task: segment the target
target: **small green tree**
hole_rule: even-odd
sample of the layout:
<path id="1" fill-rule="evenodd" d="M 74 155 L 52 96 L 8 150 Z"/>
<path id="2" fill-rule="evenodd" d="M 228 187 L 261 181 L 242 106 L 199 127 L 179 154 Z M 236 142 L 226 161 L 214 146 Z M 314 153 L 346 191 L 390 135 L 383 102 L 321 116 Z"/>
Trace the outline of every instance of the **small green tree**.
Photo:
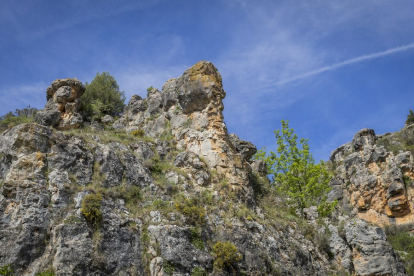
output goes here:
<path id="1" fill-rule="evenodd" d="M 259 151 L 254 158 L 264 160 L 267 164 L 269 173 L 273 175 L 272 184 L 276 191 L 286 197 L 290 205 L 298 208 L 303 215 L 303 209 L 312 206 L 318 206 L 318 211 L 321 216 L 325 216 L 331 212 L 336 202 L 327 203 L 327 194 L 331 189 L 329 184 L 331 177 L 322 161 L 316 165 L 310 152 L 307 139 L 298 139 L 297 134 L 295 134 L 293 129 L 289 128 L 288 121 L 281 120 L 283 130 L 276 130 L 275 135 L 277 142 L 277 153 L 271 151 L 267 153 L 265 148 Z"/>
<path id="2" fill-rule="evenodd" d="M 410 108 L 409 112 L 408 116 L 407 114 L 406 125 L 408 125 L 413 124 L 414 122 L 414 113 Z"/>
<path id="3" fill-rule="evenodd" d="M 13 270 L 11 267 L 10 263 L 9 265 L 5 265 L 1 267 L 0 268 L 0 275 L 3 276 L 12 276 L 14 275 Z"/>
<path id="4" fill-rule="evenodd" d="M 99 71 L 90 84 L 86 82 L 86 90 L 82 97 L 83 109 L 89 117 L 93 120 L 99 119 L 105 115 L 118 116 L 123 110 L 125 106 L 125 97 L 124 92 L 119 90 L 119 87 L 114 77 L 107 72 L 99 73 Z"/>

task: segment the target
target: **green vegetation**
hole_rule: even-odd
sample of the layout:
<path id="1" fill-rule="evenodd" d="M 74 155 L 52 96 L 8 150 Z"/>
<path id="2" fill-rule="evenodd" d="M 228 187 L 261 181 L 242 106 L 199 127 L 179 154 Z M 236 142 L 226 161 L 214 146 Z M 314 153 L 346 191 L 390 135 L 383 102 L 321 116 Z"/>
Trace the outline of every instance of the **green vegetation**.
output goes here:
<path id="1" fill-rule="evenodd" d="M 32 123 L 35 121 L 34 118 L 35 115 L 38 110 L 29 106 L 23 109 L 16 109 L 14 113 L 10 112 L 0 117 L 0 133 L 1 133 L 6 130 L 20 124 L 27 123 Z"/>
<path id="2" fill-rule="evenodd" d="M 149 92 L 154 89 L 153 86 L 151 86 L 147 88 L 147 92 Z"/>
<path id="3" fill-rule="evenodd" d="M 228 241 L 224 242 L 218 241 L 213 247 L 213 253 L 215 258 L 214 263 L 214 267 L 217 269 L 223 269 L 232 266 L 236 265 L 242 258 L 242 254 L 238 252 L 238 250 L 236 246 L 230 242 Z"/>
<path id="4" fill-rule="evenodd" d="M 204 248 L 204 244 L 199 234 L 198 233 L 196 228 L 191 228 L 190 231 L 190 242 L 198 249 L 203 250 Z"/>
<path id="5" fill-rule="evenodd" d="M 397 154 L 401 151 L 412 151 L 410 152 L 414 154 L 414 134 L 411 129 L 403 129 L 399 132 L 393 133 L 394 134 L 384 135 L 376 141 L 377 146 L 383 146 L 387 151 L 391 151 L 392 153 L 396 155 Z"/>
<path id="6" fill-rule="evenodd" d="M 163 267 L 164 272 L 168 275 L 173 275 L 173 274 L 175 270 L 174 266 L 170 263 L 169 262 L 164 260 Z"/>
<path id="7" fill-rule="evenodd" d="M 409 113 L 407 116 L 407 118 L 405 124 L 408 125 L 413 124 L 414 122 L 414 113 L 410 108 Z"/>
<path id="8" fill-rule="evenodd" d="M 316 164 L 311 154 L 307 140 L 303 138 L 299 140 L 293 129 L 289 128 L 288 121 L 282 120 L 282 130 L 276 130 L 275 135 L 278 147 L 276 153 L 271 150 L 268 154 L 264 148 L 255 155 L 255 159 L 264 160 L 268 166 L 268 172 L 273 175 L 272 185 L 275 190 L 281 195 L 285 196 L 290 205 L 299 209 L 303 215 L 303 209 L 312 206 L 318 206 L 318 211 L 321 216 L 326 216 L 331 212 L 337 202 L 327 203 L 327 194 L 331 189 L 329 185 L 331 177 L 323 162 Z"/>
<path id="9" fill-rule="evenodd" d="M 146 136 L 141 136 L 126 132 L 125 130 L 116 130 L 109 128 L 104 131 L 100 131 L 89 127 L 83 127 L 83 128 L 67 130 L 63 131 L 67 134 L 75 136 L 80 138 L 88 143 L 96 144 L 96 139 L 102 143 L 107 144 L 113 142 L 117 142 L 125 145 L 129 145 L 131 143 L 138 141 L 146 141 L 151 142 L 155 141 L 151 138 Z"/>
<path id="10" fill-rule="evenodd" d="M 51 270 L 47 270 L 45 271 L 36 273 L 35 276 L 53 276 L 56 274 Z"/>
<path id="11" fill-rule="evenodd" d="M 90 195 L 85 195 L 82 201 L 82 206 L 81 211 L 84 216 L 86 220 L 94 226 L 96 226 L 101 222 L 102 218 L 101 203 L 102 199 L 102 195 L 100 194 L 88 194 Z"/>
<path id="12" fill-rule="evenodd" d="M 414 274 L 414 236 L 409 233 L 407 229 L 398 229 L 397 226 L 390 226 L 386 228 L 387 239 L 393 248 L 397 252 L 404 263 L 405 268 L 408 275 L 413 276 Z"/>
<path id="13" fill-rule="evenodd" d="M 202 225 L 205 223 L 206 217 L 206 213 L 204 208 L 199 197 L 193 197 L 189 199 L 186 198 L 176 202 L 175 205 L 176 209 L 181 213 L 188 219 L 190 224 L 197 225 Z"/>
<path id="14" fill-rule="evenodd" d="M 145 131 L 141 129 L 137 130 L 135 130 L 131 132 L 131 135 L 138 137 L 143 137 L 145 135 Z"/>
<path id="15" fill-rule="evenodd" d="M 13 270 L 11 267 L 10 263 L 9 265 L 5 265 L 1 267 L 0 268 L 0 276 L 12 276 L 14 275 Z"/>
<path id="16" fill-rule="evenodd" d="M 191 276 L 206 276 L 208 275 L 206 271 L 205 272 L 204 268 L 197 266 L 195 267 L 194 267 L 191 273 Z"/>
<path id="17" fill-rule="evenodd" d="M 124 92 L 119 90 L 119 87 L 114 77 L 107 72 L 99 73 L 99 71 L 90 84 L 86 82 L 86 92 L 82 95 L 83 109 L 86 113 L 92 120 L 96 120 L 101 118 L 105 115 L 118 116 L 123 110 L 125 106 L 125 97 Z"/>

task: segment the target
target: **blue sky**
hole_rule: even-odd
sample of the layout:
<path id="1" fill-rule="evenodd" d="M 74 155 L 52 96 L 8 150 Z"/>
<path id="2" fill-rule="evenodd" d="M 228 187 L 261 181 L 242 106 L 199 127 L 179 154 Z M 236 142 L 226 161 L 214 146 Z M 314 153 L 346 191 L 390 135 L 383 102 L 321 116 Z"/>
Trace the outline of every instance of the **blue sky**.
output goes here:
<path id="1" fill-rule="evenodd" d="M 414 109 L 414 1 L 352 0 L 319 1 L 315 0 L 279 1 L 215 0 L 203 1 L 155 0 L 151 1 L 101 0 L 97 1 L 77 0 L 66 1 L 36 0 L 0 1 L 0 115 L 28 105 L 42 109 L 46 100 L 46 88 L 54 79 L 73 77 L 89 83 L 98 72 L 107 71 L 116 78 L 120 87 L 129 99 L 134 93 L 145 97 L 147 87 L 152 86 L 161 89 L 164 82 L 170 78 L 180 76 L 184 70 L 200 60 L 208 60 L 214 63 L 222 75 L 224 88 L 227 92 L 224 115 L 229 130 L 260 147 L 276 148 L 273 130 L 280 128 L 280 120 L 287 119 L 300 137 L 308 138 L 314 158 L 327 160 L 332 150 L 351 139 L 358 130 L 365 127 L 372 128 L 379 134 L 398 130 L 403 127 L 409 109 Z"/>

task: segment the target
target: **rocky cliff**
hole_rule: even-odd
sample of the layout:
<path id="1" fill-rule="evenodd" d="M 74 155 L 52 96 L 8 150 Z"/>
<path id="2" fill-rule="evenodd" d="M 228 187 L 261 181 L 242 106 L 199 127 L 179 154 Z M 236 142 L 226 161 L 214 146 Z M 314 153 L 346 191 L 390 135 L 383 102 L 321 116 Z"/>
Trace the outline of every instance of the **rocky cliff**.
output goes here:
<path id="1" fill-rule="evenodd" d="M 6 131 L 0 135 L 0 267 L 10 265 L 16 275 L 32 275 L 47 271 L 56 275 L 330 275 L 406 275 L 404 268 L 389 244 L 382 228 L 369 223 L 384 221 L 367 214 L 372 208 L 379 216 L 394 217 L 400 224 L 412 214 L 402 176 L 411 177 L 411 154 L 392 155 L 384 149 L 376 146 L 377 137 L 368 130 L 359 134 L 352 143 L 335 151 L 331 158 L 335 167 L 336 177 L 331 197 L 341 200 L 341 206 L 350 206 L 351 211 L 344 215 L 338 211 L 338 218 L 320 220 L 312 208 L 306 211 L 307 219 L 301 219 L 289 213 L 282 202 L 269 189 L 264 164 L 249 160 L 256 151 L 255 146 L 227 132 L 222 113 L 225 94 L 219 73 L 212 63 L 203 61 L 196 64 L 179 77 L 167 81 L 161 91 L 151 88 L 144 99 L 137 95 L 132 96 L 121 117 L 114 122 L 111 118 L 104 118 L 101 123 L 86 123 L 79 128 L 78 98 L 84 89 L 73 79 L 57 80 L 47 92 L 48 104 L 38 116 L 38 124 L 22 124 Z M 376 188 L 369 180 L 377 176 Z M 382 203 L 374 204 L 377 196 Z"/>

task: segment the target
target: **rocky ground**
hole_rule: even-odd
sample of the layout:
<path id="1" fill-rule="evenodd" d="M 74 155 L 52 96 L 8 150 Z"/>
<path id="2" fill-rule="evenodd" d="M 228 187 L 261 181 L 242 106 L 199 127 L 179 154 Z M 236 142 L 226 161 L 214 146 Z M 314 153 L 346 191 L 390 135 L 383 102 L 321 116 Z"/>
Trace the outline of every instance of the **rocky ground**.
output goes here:
<path id="1" fill-rule="evenodd" d="M 227 132 L 222 113 L 225 94 L 219 73 L 212 63 L 202 61 L 194 65 L 179 78 L 168 80 L 162 90 L 149 89 L 146 99 L 134 94 L 120 118 L 104 117 L 100 123 L 84 123 L 80 129 L 78 99 L 84 89 L 73 79 L 57 80 L 47 91 L 48 102 L 45 109 L 37 115 L 39 124 L 21 124 L 0 134 L 0 267 L 10 265 L 16 275 L 32 275 L 48 271 L 58 275 L 346 275 L 406 275 L 402 262 L 391 247 L 381 226 L 386 223 L 411 223 L 411 191 L 405 184 L 412 175 L 412 157 L 410 152 L 392 153 L 378 144 L 381 139 L 370 130 L 359 131 L 353 141 L 333 152 L 330 165 L 336 174 L 330 198 L 340 200 L 335 217 L 320 220 L 313 208 L 306 210 L 306 219 L 296 217 L 270 190 L 263 163 L 250 160 L 256 150 L 255 146 Z"/>

